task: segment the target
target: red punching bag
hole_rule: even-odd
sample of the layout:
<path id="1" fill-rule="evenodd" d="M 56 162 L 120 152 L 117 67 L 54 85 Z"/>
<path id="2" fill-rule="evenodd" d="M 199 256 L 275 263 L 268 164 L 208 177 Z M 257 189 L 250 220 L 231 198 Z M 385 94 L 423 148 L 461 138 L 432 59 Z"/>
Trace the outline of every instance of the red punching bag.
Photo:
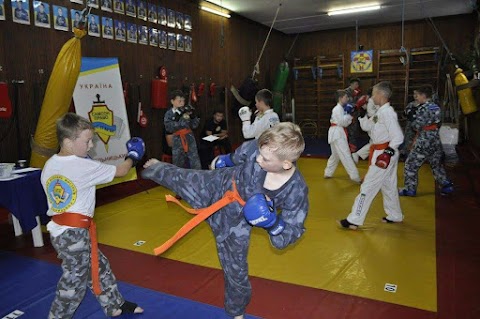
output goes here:
<path id="1" fill-rule="evenodd" d="M 161 109 L 165 109 L 168 107 L 167 90 L 167 72 L 166 67 L 162 66 L 159 73 L 160 78 L 153 79 L 151 83 L 151 104 L 152 108 Z"/>
<path id="2" fill-rule="evenodd" d="M 3 82 L 0 82 L 0 118 L 10 118 L 12 115 L 12 106 L 8 93 L 8 88 L 7 83 Z"/>

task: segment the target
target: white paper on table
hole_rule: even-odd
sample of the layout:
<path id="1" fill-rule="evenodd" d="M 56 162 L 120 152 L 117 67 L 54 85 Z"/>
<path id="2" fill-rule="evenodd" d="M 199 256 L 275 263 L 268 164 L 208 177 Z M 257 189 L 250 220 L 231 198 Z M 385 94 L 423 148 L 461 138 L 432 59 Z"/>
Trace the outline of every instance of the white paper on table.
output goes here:
<path id="1" fill-rule="evenodd" d="M 218 136 L 210 135 L 208 136 L 202 138 L 202 139 L 207 141 L 212 142 L 220 138 Z"/>

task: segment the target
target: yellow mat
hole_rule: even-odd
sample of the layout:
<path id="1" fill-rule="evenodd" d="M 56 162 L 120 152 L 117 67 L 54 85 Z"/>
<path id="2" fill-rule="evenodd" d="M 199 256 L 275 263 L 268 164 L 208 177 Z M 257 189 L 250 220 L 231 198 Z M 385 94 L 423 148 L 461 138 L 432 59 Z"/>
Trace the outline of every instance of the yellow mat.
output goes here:
<path id="1" fill-rule="evenodd" d="M 360 186 L 351 183 L 341 164 L 332 179 L 323 180 L 323 171 L 327 161 L 323 159 L 300 159 L 299 167 L 309 186 L 310 211 L 306 223 L 307 232 L 294 246 L 282 251 L 272 248 L 265 231 L 257 228 L 253 229 L 249 254 L 250 275 L 258 277 L 378 300 L 433 311 L 437 310 L 436 285 L 435 213 L 434 184 L 432 175 L 428 166 L 422 167 L 420 174 L 419 196 L 412 198 L 401 198 L 401 204 L 406 220 L 401 224 L 387 224 L 380 222 L 384 215 L 381 194 L 376 197 L 361 231 L 348 231 L 339 229 L 334 220 L 347 217 Z M 171 192 L 161 187 L 150 190 L 98 208 L 95 215 L 100 243 L 153 255 L 152 250 L 170 237 L 193 216 L 174 205 L 165 203 L 164 195 Z M 213 268 L 220 268 L 212 233 L 206 223 L 202 223 L 162 256 L 170 259 Z M 399 186 L 403 185 L 403 164 L 398 169 Z M 362 176 L 366 171 L 366 162 L 361 162 L 359 170 Z M 397 287 L 393 293 L 389 287 Z"/>

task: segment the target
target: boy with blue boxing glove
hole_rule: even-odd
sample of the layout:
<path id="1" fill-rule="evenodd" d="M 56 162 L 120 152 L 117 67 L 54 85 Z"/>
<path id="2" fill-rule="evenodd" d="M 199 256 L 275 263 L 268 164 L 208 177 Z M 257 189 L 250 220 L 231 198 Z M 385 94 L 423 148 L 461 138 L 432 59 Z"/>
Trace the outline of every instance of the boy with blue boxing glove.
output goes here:
<path id="1" fill-rule="evenodd" d="M 146 162 L 142 177 L 153 180 L 177 193 L 200 214 L 212 209 L 205 217 L 215 236 L 218 255 L 225 275 L 225 309 L 227 314 L 237 319 L 242 319 L 251 297 L 251 287 L 248 276 L 248 267 L 247 258 L 252 226 L 266 228 L 272 246 L 278 249 L 283 249 L 297 241 L 305 231 L 304 223 L 309 207 L 308 196 L 308 188 L 301 174 L 295 164 L 306 146 L 299 127 L 292 123 L 281 123 L 263 132 L 258 139 L 243 143 L 234 153 L 219 156 L 212 162 L 210 171 L 187 170 L 153 159 Z M 281 212 L 277 213 L 277 206 Z"/>

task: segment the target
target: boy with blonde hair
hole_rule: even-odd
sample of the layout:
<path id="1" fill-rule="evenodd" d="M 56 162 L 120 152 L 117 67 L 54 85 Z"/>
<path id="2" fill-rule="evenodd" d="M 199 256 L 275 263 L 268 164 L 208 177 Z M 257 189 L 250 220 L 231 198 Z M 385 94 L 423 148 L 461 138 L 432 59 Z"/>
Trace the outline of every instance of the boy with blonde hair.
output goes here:
<path id="1" fill-rule="evenodd" d="M 96 185 L 112 182 L 113 178 L 125 176 L 134 165 L 143 157 L 145 150 L 144 142 L 139 138 L 133 138 L 127 142 L 127 156 L 125 161 L 116 166 L 105 164 L 88 158 L 88 152 L 93 146 L 94 129 L 91 122 L 73 113 L 67 113 L 57 121 L 57 136 L 60 147 L 59 153 L 54 155 L 46 162 L 41 175 L 41 181 L 47 197 L 49 207 L 47 215 L 51 216 L 51 221 L 47 225 L 47 229 L 50 233 L 51 242 L 62 262 L 63 273 L 57 285 L 56 295 L 50 310 L 49 319 L 60 319 L 72 318 L 74 314 L 84 297 L 87 287 L 93 291 L 106 316 L 115 317 L 128 313 L 142 313 L 143 309 L 131 302 L 125 300 L 118 289 L 116 281 L 106 257 L 98 250 L 96 236 L 95 225 L 93 221 Z"/>
<path id="2" fill-rule="evenodd" d="M 301 174 L 295 164 L 306 146 L 299 127 L 295 124 L 286 122 L 278 124 L 262 133 L 258 140 L 245 142 L 233 153 L 216 157 L 212 163 L 213 171 L 195 171 L 182 169 L 155 159 L 147 161 L 142 176 L 174 191 L 194 208 L 208 207 L 212 211 L 207 220 L 214 234 L 217 245 L 217 252 L 224 272 L 225 282 L 225 309 L 227 314 L 237 319 L 242 319 L 251 297 L 251 287 L 248 276 L 248 264 L 247 259 L 251 228 L 255 226 L 266 229 L 272 245 L 278 249 L 283 249 L 297 241 L 305 231 L 304 222 L 309 208 L 308 197 L 308 188 Z M 277 214 L 279 207 L 282 212 Z"/>

